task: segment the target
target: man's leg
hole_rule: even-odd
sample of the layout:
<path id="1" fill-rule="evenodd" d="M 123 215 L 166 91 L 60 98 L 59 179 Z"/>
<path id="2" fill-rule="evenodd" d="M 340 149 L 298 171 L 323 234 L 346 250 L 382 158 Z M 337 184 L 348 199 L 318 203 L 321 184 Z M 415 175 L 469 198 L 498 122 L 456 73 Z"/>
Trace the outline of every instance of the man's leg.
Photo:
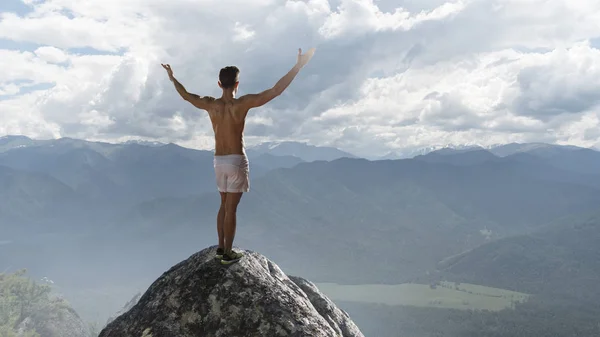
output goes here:
<path id="1" fill-rule="evenodd" d="M 225 204 L 224 230 L 225 252 L 227 253 L 231 252 L 236 231 L 236 216 L 237 208 L 243 194 L 244 193 L 227 193 Z"/>
<path id="2" fill-rule="evenodd" d="M 237 208 L 244 192 L 248 191 L 248 185 L 249 181 L 248 176 L 248 164 L 246 156 L 242 156 L 240 165 L 235 173 L 227 180 L 228 189 L 227 197 L 225 203 L 225 219 L 224 223 L 225 245 L 225 253 L 221 261 L 222 264 L 231 264 L 241 259 L 243 255 L 241 252 L 235 252 L 232 250 L 236 232 L 237 218 Z"/>
<path id="3" fill-rule="evenodd" d="M 225 204 L 226 206 L 227 193 L 225 192 L 220 192 L 221 202 L 217 217 L 218 244 L 218 248 L 223 251 L 225 247 L 224 240 L 225 235 L 224 234 L 224 224 L 226 211 Z"/>

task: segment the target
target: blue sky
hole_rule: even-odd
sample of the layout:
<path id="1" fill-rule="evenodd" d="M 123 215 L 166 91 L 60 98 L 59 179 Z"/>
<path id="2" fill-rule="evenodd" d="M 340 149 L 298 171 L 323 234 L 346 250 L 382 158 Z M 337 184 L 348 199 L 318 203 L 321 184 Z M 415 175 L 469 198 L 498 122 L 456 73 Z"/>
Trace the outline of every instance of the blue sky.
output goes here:
<path id="1" fill-rule="evenodd" d="M 27 6 L 20 0 L 2 0 L 0 3 L 0 13 L 11 12 L 21 16 L 26 14 L 31 11 L 31 7 Z M 37 45 L 26 41 L 15 41 L 7 39 L 0 39 L 0 49 L 23 50 L 34 51 Z"/>
<path id="2" fill-rule="evenodd" d="M 26 14 L 31 11 L 31 7 L 27 6 L 23 1 L 19 0 L 3 0 L 0 4 L 0 12 L 13 12 L 19 15 L 23 15 Z"/>
<path id="3" fill-rule="evenodd" d="M 250 113 L 246 130 L 247 144 L 280 140 L 305 141 L 315 145 L 335 146 L 360 155 L 382 155 L 391 151 L 408 152 L 418 148 L 451 144 L 472 144 L 487 145 L 511 142 L 545 142 L 593 147 L 600 145 L 600 26 L 600 3 L 596 1 L 540 0 L 495 2 L 484 0 L 233 0 L 228 2 L 207 0 L 203 7 L 184 0 L 134 0 L 38 1 L 30 7 L 17 0 L 0 1 L 0 56 L 11 65 L 0 76 L 0 110 L 3 119 L 0 134 L 24 134 L 31 137 L 70 137 L 110 141 L 141 139 L 171 142 L 198 148 L 212 148 L 213 142 L 208 116 L 180 99 L 159 63 L 171 63 L 178 79 L 191 91 L 203 95 L 220 95 L 215 79 L 220 67 L 234 63 L 242 69 L 240 95 L 269 88 L 294 65 L 297 48 L 317 47 L 317 53 L 284 94 L 266 106 Z"/>

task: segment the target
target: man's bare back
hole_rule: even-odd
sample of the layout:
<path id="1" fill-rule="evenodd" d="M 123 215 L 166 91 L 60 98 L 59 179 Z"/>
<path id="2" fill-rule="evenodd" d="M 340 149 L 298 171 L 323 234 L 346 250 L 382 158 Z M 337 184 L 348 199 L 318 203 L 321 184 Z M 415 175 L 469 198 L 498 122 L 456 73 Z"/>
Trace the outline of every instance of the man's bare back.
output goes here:
<path id="1" fill-rule="evenodd" d="M 249 109 L 242 104 L 239 99 L 234 98 L 229 100 L 219 98 L 212 103 L 207 110 L 212 124 L 215 140 L 215 156 L 235 154 L 245 155 L 243 135 L 245 124 L 245 120 Z"/>
<path id="2" fill-rule="evenodd" d="M 174 78 L 170 65 L 162 65 L 167 71 L 169 78 L 182 98 L 198 108 L 208 112 L 213 128 L 215 140 L 214 164 L 218 190 L 221 196 L 221 204 L 217 218 L 217 224 L 219 243 L 216 256 L 221 259 L 221 264 L 229 264 L 238 261 L 243 255 L 232 250 L 236 227 L 236 210 L 243 193 L 249 191 L 249 165 L 244 148 L 244 130 L 246 117 L 250 109 L 262 106 L 281 94 L 291 83 L 302 67 L 304 67 L 313 56 L 315 48 L 304 54 L 299 50 L 296 65 L 271 88 L 257 94 L 248 94 L 236 99 L 239 82 L 239 68 L 232 66 L 222 68 L 219 74 L 219 85 L 222 90 L 222 95 L 219 99 L 208 96 L 201 96 L 190 93 Z"/>

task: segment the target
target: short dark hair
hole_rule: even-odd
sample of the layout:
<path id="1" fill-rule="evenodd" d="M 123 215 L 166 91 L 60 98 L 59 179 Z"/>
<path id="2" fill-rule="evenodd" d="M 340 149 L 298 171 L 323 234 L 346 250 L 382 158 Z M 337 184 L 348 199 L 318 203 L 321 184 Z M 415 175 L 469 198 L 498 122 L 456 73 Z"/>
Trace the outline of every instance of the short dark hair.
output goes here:
<path id="1" fill-rule="evenodd" d="M 239 76 L 240 70 L 235 66 L 228 66 L 223 68 L 222 68 L 219 73 L 219 80 L 221 84 L 222 87 L 226 89 L 233 88 L 235 84 L 239 81 Z"/>

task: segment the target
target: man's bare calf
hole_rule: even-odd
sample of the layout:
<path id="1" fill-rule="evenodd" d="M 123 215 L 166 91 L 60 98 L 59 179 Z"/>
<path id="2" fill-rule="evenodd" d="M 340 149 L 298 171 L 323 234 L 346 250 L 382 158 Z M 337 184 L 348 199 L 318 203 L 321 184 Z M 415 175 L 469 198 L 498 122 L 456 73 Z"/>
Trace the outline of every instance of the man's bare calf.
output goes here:
<path id="1" fill-rule="evenodd" d="M 223 252 L 226 254 L 230 253 L 233 248 L 233 241 L 235 238 L 235 234 L 237 226 L 237 208 L 242 198 L 243 193 L 221 193 L 221 195 L 225 195 L 225 198 L 221 197 L 221 206 L 219 209 L 219 214 L 223 213 L 223 221 L 219 230 L 223 239 L 219 238 L 219 248 L 223 248 Z"/>

